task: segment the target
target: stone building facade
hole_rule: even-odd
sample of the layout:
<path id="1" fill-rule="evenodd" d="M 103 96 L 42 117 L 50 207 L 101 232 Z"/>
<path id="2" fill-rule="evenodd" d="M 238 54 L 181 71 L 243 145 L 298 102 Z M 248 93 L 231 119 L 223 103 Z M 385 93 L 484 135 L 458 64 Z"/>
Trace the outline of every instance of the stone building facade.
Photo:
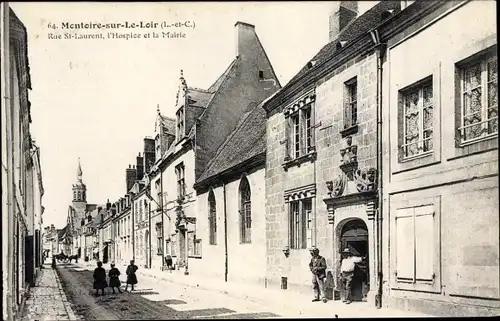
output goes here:
<path id="1" fill-rule="evenodd" d="M 332 13 L 330 19 L 331 39 L 286 86 L 264 105 L 268 115 L 266 174 L 267 286 L 310 291 L 310 273 L 307 267 L 310 259 L 309 248 L 316 246 L 327 260 L 328 270 L 328 296 L 333 299 L 340 288 L 340 252 L 347 247 L 358 256 L 367 256 L 355 272 L 359 281 L 354 285 L 355 299 L 375 303 L 377 295 L 377 248 L 374 236 L 377 232 L 373 219 L 377 204 L 378 191 L 376 182 L 377 172 L 377 60 L 373 42 L 369 30 L 400 11 L 400 3 L 395 1 L 381 2 L 357 18 L 350 13 L 358 7 L 350 1 L 341 1 Z"/>
<path id="2" fill-rule="evenodd" d="M 188 86 L 187 81 L 181 73 L 176 105 L 175 140 L 167 142 L 166 152 L 159 156 L 150 174 L 151 195 L 155 195 L 156 210 L 162 214 L 155 219 L 155 231 L 161 233 L 161 237 L 155 236 L 163 246 L 162 260 L 167 255 L 172 256 L 178 269 L 182 268 L 185 273 L 189 273 L 189 269 L 202 270 L 207 266 L 201 260 L 202 242 L 207 242 L 199 238 L 197 231 L 198 212 L 196 208 L 197 197 L 193 185 L 202 174 L 207 165 L 230 134 L 234 131 L 243 115 L 253 109 L 262 101 L 279 88 L 276 76 L 255 31 L 255 26 L 238 21 L 235 25 L 236 37 L 236 56 L 224 73 L 206 90 Z M 247 95 L 240 95 L 243 91 Z"/>
<path id="3" fill-rule="evenodd" d="M 0 7 L 1 21 L 1 80 L 2 104 L 1 115 L 2 127 L 2 212 L 4 218 L 2 222 L 2 269 L 4 273 L 2 282 L 3 302 L 2 316 L 4 320 L 12 320 L 18 318 L 19 309 L 29 292 L 29 288 L 35 281 L 37 266 L 36 254 L 37 240 L 37 229 L 39 235 L 41 228 L 41 196 L 43 189 L 37 149 L 33 142 L 30 131 L 31 115 L 30 110 L 29 91 L 31 87 L 31 79 L 29 69 L 27 37 L 26 28 L 9 6 L 8 2 L 2 2 Z"/>
<path id="4" fill-rule="evenodd" d="M 388 44 L 383 65 L 383 104 L 384 134 L 383 139 L 384 197 L 383 209 L 384 305 L 406 309 L 418 310 L 432 315 L 461 316 L 500 315 L 498 177 L 498 104 L 496 7 L 494 2 L 482 1 L 428 2 L 417 1 L 406 9 L 391 25 L 380 27 L 380 39 Z"/>
<path id="5" fill-rule="evenodd" d="M 203 240 L 203 252 L 192 253 L 198 257 L 195 265 L 191 265 L 191 271 L 196 274 L 228 281 L 265 285 L 266 260 L 264 260 L 266 249 L 265 214 L 265 178 L 266 122 L 266 114 L 260 104 L 243 116 L 234 132 L 230 134 L 213 159 L 209 164 L 194 186 L 197 192 L 196 209 L 197 216 L 195 233 L 192 238 Z"/>

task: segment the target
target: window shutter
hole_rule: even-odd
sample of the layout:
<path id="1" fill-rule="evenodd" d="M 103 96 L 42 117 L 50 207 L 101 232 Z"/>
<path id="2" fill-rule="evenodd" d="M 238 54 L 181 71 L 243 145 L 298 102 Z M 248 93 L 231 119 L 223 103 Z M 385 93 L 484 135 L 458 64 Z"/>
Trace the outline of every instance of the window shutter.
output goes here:
<path id="1" fill-rule="evenodd" d="M 435 254 L 434 239 L 434 205 L 429 205 L 415 208 L 415 252 L 416 256 L 415 260 L 416 264 L 416 280 L 432 281 L 434 273 L 434 258 Z"/>
<path id="2" fill-rule="evenodd" d="M 414 225 L 413 208 L 408 208 L 404 209 L 400 209 L 396 210 L 396 264 L 397 278 L 409 281 L 413 281 L 414 275 Z"/>

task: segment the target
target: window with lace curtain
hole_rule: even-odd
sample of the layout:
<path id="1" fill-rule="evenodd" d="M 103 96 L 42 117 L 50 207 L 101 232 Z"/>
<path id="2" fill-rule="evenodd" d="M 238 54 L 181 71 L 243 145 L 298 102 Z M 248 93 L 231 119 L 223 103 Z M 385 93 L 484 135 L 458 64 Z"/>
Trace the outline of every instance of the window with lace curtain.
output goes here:
<path id="1" fill-rule="evenodd" d="M 497 91 L 498 85 L 497 74 L 497 57 L 490 55 L 484 55 L 479 58 L 471 62 L 460 66 L 459 70 L 460 76 L 460 126 L 457 133 L 459 144 L 465 144 L 470 143 L 498 135 L 498 95 Z"/>
<path id="2" fill-rule="evenodd" d="M 400 121 L 401 123 L 399 127 L 402 131 L 400 134 L 399 160 L 411 159 L 420 156 L 432 154 L 433 148 L 433 120 L 434 110 L 433 87 L 432 78 L 430 77 L 413 85 L 406 89 L 400 91 Z"/>

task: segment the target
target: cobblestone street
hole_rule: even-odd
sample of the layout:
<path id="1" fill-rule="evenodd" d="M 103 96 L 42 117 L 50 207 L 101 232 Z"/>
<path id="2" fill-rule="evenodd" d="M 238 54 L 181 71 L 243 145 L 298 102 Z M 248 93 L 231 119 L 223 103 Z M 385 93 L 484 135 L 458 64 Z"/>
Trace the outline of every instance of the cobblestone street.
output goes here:
<path id="1" fill-rule="evenodd" d="M 45 264 L 37 280 L 35 287 L 31 288 L 30 293 L 27 299 L 23 313 L 23 321 L 40 320 L 78 320 L 73 312 L 67 299 L 56 271 L 51 268 L 50 264 Z"/>

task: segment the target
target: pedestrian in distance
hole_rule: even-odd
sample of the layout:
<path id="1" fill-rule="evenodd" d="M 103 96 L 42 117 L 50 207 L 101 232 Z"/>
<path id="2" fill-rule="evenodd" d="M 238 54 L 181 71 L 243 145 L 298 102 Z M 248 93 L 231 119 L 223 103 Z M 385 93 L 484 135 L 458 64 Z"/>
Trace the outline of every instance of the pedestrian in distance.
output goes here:
<path id="1" fill-rule="evenodd" d="M 126 270 L 127 277 L 127 281 L 125 289 L 126 292 L 129 284 L 131 285 L 131 291 L 135 290 L 134 289 L 134 285 L 138 283 L 136 272 L 138 268 L 134 263 L 134 260 L 131 260 Z"/>
<path id="2" fill-rule="evenodd" d="M 327 301 L 325 294 L 325 289 L 326 269 L 327 267 L 325 258 L 319 255 L 319 249 L 314 247 L 310 250 L 311 256 L 311 260 L 309 264 L 310 271 L 312 272 L 312 282 L 314 294 L 313 302 L 320 301 L 320 297 L 325 304 Z"/>
<path id="3" fill-rule="evenodd" d="M 347 304 L 351 303 L 352 282 L 354 274 L 356 263 L 362 262 L 366 257 L 360 257 L 354 256 L 352 252 L 347 248 L 345 248 L 342 253 L 343 258 L 341 264 L 341 279 L 343 286 L 343 296 L 342 301 Z"/>
<path id="4" fill-rule="evenodd" d="M 119 293 L 122 293 L 121 288 L 120 290 L 121 282 L 119 278 L 120 274 L 120 271 L 116 268 L 114 263 L 111 263 L 111 268 L 108 275 L 109 275 L 109 286 L 112 290 L 114 294 L 115 292 L 115 287 L 117 288 Z"/>
<path id="5" fill-rule="evenodd" d="M 56 259 L 54 255 L 52 258 L 52 264 L 51 265 L 54 270 L 56 267 Z"/>
<path id="6" fill-rule="evenodd" d="M 97 267 L 94 271 L 93 275 L 94 281 L 94 286 L 93 286 L 96 291 L 96 296 L 99 296 L 99 290 L 101 290 L 103 296 L 105 294 L 104 290 L 108 285 L 106 279 L 106 274 L 105 270 L 102 266 L 102 262 L 98 261 L 97 263 Z"/>
<path id="7" fill-rule="evenodd" d="M 167 266 L 167 269 L 171 272 L 172 272 L 173 266 L 173 261 L 171 256 L 169 255 L 167 255 L 165 259 L 165 262 Z"/>

